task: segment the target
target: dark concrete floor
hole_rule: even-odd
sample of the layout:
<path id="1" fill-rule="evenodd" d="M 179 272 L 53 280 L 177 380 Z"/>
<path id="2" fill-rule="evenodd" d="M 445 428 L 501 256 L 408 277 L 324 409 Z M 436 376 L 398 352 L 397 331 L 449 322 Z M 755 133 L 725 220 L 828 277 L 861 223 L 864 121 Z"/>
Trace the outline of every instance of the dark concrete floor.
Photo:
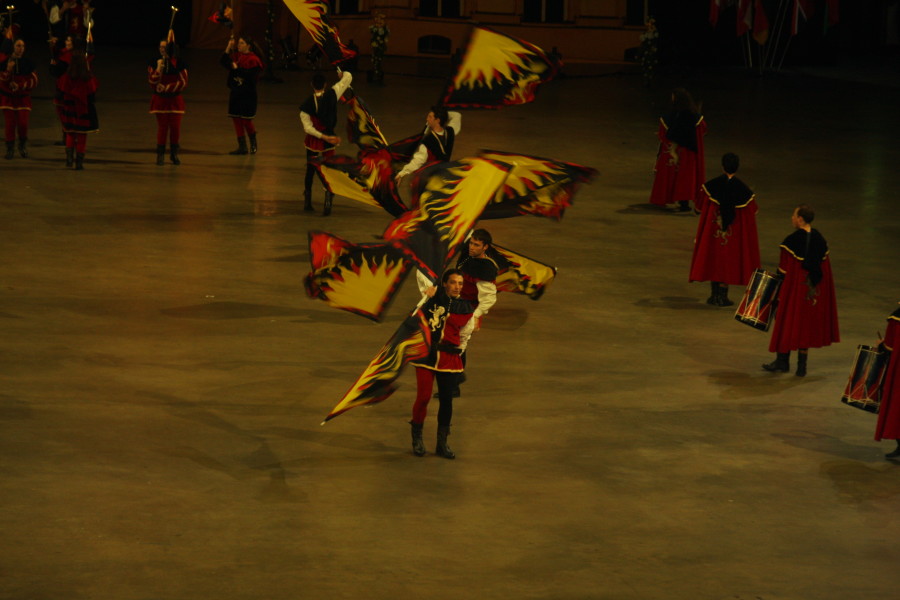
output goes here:
<path id="1" fill-rule="evenodd" d="M 843 343 L 811 352 L 809 377 L 765 374 L 768 336 L 733 321 L 731 311 L 706 306 L 707 285 L 686 282 L 696 218 L 649 209 L 657 114 L 666 89 L 645 90 L 636 75 L 563 79 L 545 87 L 534 104 L 494 112 L 466 111 L 456 156 L 487 148 L 537 154 L 593 166 L 601 172 L 561 222 L 524 218 L 486 222 L 499 243 L 558 266 L 558 279 L 539 302 L 504 294 L 471 345 L 469 380 L 456 406 L 453 444 L 458 460 L 411 456 L 407 427 L 414 377 L 406 372 L 399 392 L 378 407 L 356 409 L 320 427 L 319 423 L 387 337 L 416 294 L 408 282 L 384 324 L 375 324 L 304 297 L 301 280 L 308 267 L 306 231 L 321 228 L 352 240 L 371 241 L 390 220 L 385 213 L 339 198 L 331 218 L 301 212 L 302 137 L 296 113 L 310 73 L 285 73 L 286 83 L 264 85 L 258 122 L 260 153 L 249 157 L 227 156 L 235 142 L 225 114 L 224 77 L 213 53 L 193 53 L 181 167 L 153 165 L 154 123 L 141 65 L 146 57 L 129 50 L 99 56 L 101 133 L 91 135 L 85 172 L 65 170 L 46 79 L 36 94 L 30 159 L 0 160 L 0 327 L 0 530 L 0 599 L 88 599 L 505 598 L 742 600 L 879 599 L 895 597 L 900 578 L 900 468 L 881 457 L 893 444 L 873 442 L 874 416 L 841 405 L 840 397 L 857 343 L 871 343 L 900 298 L 896 263 L 900 229 L 896 209 L 900 89 L 804 77 L 693 73 L 688 84 L 705 102 L 709 175 L 725 150 L 742 155 L 742 176 L 757 191 L 763 265 L 773 268 L 795 204 L 810 202 L 832 249 Z M 384 89 L 357 84 L 391 140 L 415 132 L 440 90 L 441 79 L 393 75 Z M 427 445 L 433 449 L 433 414 L 426 426 Z"/>

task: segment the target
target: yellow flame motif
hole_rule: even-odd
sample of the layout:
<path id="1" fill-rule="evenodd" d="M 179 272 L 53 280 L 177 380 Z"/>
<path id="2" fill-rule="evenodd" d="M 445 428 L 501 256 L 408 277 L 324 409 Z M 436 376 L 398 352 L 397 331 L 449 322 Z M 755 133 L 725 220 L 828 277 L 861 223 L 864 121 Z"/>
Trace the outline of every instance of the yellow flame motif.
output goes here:
<path id="1" fill-rule="evenodd" d="M 542 75 L 550 69 L 545 53 L 535 46 L 528 47 L 523 42 L 502 34 L 487 29 L 475 27 L 466 54 L 453 80 L 453 85 L 456 89 L 465 88 L 473 89 L 476 85 L 485 86 L 490 88 L 499 83 L 498 78 L 513 82 L 526 81 L 531 85 L 538 83 Z M 522 88 L 518 87 L 517 93 L 522 93 Z"/>
<path id="2" fill-rule="evenodd" d="M 324 21 L 324 17 L 327 13 L 327 3 L 322 0 L 284 0 L 285 4 L 300 22 L 303 27 L 311 36 L 317 44 L 322 45 L 327 40 L 326 32 L 333 31 Z"/>

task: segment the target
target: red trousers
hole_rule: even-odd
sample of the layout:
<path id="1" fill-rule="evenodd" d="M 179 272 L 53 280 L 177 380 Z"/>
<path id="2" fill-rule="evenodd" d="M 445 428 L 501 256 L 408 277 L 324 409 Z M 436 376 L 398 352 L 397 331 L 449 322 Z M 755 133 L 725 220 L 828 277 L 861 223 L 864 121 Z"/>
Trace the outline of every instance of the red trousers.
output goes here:
<path id="1" fill-rule="evenodd" d="M 84 154 L 86 150 L 86 143 L 87 135 L 84 133 L 76 133 L 66 132 L 66 148 L 75 148 L 76 153 L 80 154 Z"/>
<path id="2" fill-rule="evenodd" d="M 252 119 L 244 119 L 237 117 L 233 117 L 233 121 L 235 132 L 238 137 L 243 137 L 246 133 L 251 135 L 257 133 Z"/>
<path id="3" fill-rule="evenodd" d="M 155 113 L 157 121 L 157 145 L 166 146 L 167 137 L 172 145 L 178 144 L 180 140 L 180 130 L 183 113 Z"/>
<path id="4" fill-rule="evenodd" d="M 417 393 L 412 412 L 412 423 L 423 424 L 427 414 L 427 407 L 432 395 L 434 379 L 437 379 L 440 405 L 438 416 L 438 425 L 449 426 L 451 422 L 453 408 L 452 404 L 454 391 L 457 386 L 458 373 L 442 372 L 420 367 L 416 367 Z"/>
<path id="5" fill-rule="evenodd" d="M 5 122 L 5 141 L 10 142 L 15 141 L 17 132 L 19 140 L 27 139 L 28 133 L 28 124 L 31 110 L 12 110 L 8 109 L 3 111 Z"/>

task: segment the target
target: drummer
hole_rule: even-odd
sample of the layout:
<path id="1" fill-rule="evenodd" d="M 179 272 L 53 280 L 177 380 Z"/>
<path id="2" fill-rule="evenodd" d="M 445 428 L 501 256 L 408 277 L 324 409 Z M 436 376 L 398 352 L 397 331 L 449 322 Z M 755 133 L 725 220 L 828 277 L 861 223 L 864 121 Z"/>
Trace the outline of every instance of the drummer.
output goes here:
<path id="1" fill-rule="evenodd" d="M 809 205 L 800 205 L 792 212 L 791 221 L 795 231 L 782 241 L 779 271 L 784 277 L 778 300 L 778 307 L 769 350 L 778 354 L 773 362 L 761 365 L 763 369 L 772 372 L 786 372 L 790 371 L 789 358 L 792 350 L 798 350 L 797 376 L 805 376 L 807 372 L 808 349 L 827 346 L 840 341 L 833 279 L 827 242 L 819 231 L 810 227 L 816 215 Z"/>
<path id="2" fill-rule="evenodd" d="M 882 388 L 880 409 L 875 434 L 875 440 L 888 439 L 894 439 L 897 444 L 897 448 L 884 456 L 889 459 L 900 459 L 900 307 L 890 315 L 885 336 L 881 343 L 881 349 L 890 353 Z"/>

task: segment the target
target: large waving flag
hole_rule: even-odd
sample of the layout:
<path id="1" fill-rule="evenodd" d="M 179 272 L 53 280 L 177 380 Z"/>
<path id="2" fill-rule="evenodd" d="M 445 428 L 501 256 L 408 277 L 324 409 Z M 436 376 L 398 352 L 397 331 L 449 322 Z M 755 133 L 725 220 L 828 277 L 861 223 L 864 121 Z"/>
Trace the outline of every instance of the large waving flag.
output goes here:
<path id="1" fill-rule="evenodd" d="M 596 169 L 572 163 L 539 157 L 492 150 L 483 150 L 478 153 L 479 157 L 510 164 L 512 168 L 505 183 L 485 209 L 481 219 L 503 218 L 521 215 L 531 215 L 552 218 L 560 221 L 567 207 L 571 205 L 578 184 L 590 182 L 596 174 Z"/>
<path id="2" fill-rule="evenodd" d="M 323 421 L 323 423 L 355 407 L 379 402 L 390 396 L 397 388 L 396 382 L 404 366 L 414 360 L 427 356 L 431 343 L 431 332 L 420 304 L 395 332 L 368 365 L 361 375 Z"/>
<path id="3" fill-rule="evenodd" d="M 392 157 L 390 150 L 386 148 L 376 150 L 362 150 L 356 158 L 343 155 L 336 155 L 312 162 L 322 176 L 329 191 L 335 194 L 373 206 L 382 208 L 395 217 L 408 210 L 400 197 L 394 179 L 391 165 Z"/>
<path id="4" fill-rule="evenodd" d="M 555 267 L 540 262 L 498 245 L 492 244 L 489 251 L 492 257 L 498 265 L 498 275 L 495 280 L 497 290 L 522 294 L 536 300 L 542 296 L 546 288 L 554 279 L 557 271 Z"/>
<path id="5" fill-rule="evenodd" d="M 364 101 L 355 93 L 348 91 L 342 99 L 348 106 L 347 133 L 349 141 L 357 145 L 360 149 L 383 148 L 387 147 L 388 143 Z"/>
<path id="6" fill-rule="evenodd" d="M 305 285 L 309 297 L 322 299 L 333 307 L 379 321 L 408 273 L 410 265 L 402 253 L 390 244 L 354 244 L 325 232 L 310 231 L 309 236 L 310 252 L 313 271 L 306 276 Z"/>
<path id="7" fill-rule="evenodd" d="M 450 81 L 441 103 L 448 107 L 473 108 L 494 108 L 531 102 L 539 85 L 552 79 L 559 70 L 560 62 L 550 57 L 541 49 L 525 41 L 482 27 L 474 27 L 463 57 Z"/>
<path id="8" fill-rule="evenodd" d="M 391 223 L 383 235 L 384 239 L 394 242 L 421 269 L 433 280 L 437 281 L 451 255 L 451 251 L 457 248 L 504 182 L 512 165 L 506 163 L 479 157 L 471 157 L 445 163 L 440 163 L 423 171 L 420 175 L 420 181 L 424 182 L 418 190 L 414 190 L 415 207 Z"/>
<path id="9" fill-rule="evenodd" d="M 356 55 L 355 51 L 347 47 L 340 41 L 337 29 L 327 18 L 328 4 L 325 0 L 284 0 L 284 2 L 333 65 L 351 58 Z"/>

